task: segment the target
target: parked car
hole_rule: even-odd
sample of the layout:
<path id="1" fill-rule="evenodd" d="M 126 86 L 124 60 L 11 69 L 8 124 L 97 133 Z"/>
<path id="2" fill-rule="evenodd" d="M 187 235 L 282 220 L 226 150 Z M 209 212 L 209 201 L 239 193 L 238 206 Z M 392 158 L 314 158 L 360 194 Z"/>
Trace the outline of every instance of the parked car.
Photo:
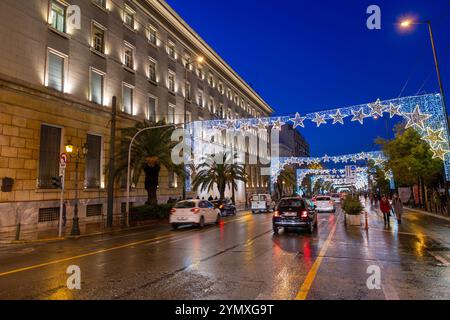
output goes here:
<path id="1" fill-rule="evenodd" d="M 267 212 L 274 210 L 275 206 L 275 202 L 272 199 L 270 194 L 255 194 L 250 197 L 251 207 L 252 213 Z"/>
<path id="2" fill-rule="evenodd" d="M 336 204 L 340 204 L 341 202 L 341 198 L 340 194 L 335 193 L 330 195 L 332 201 Z"/>
<path id="3" fill-rule="evenodd" d="M 221 218 L 221 214 L 219 209 L 214 207 L 214 206 L 211 202 L 204 200 L 195 199 L 193 200 L 186 200 L 177 202 L 171 212 L 169 220 L 171 224 L 173 229 L 177 229 L 180 225 L 196 225 L 202 228 L 205 224 L 214 223 L 218 224 Z"/>
<path id="4" fill-rule="evenodd" d="M 314 203 L 315 203 L 317 213 L 318 212 L 335 212 L 335 205 L 331 197 L 329 196 L 317 196 L 315 199 Z"/>
<path id="5" fill-rule="evenodd" d="M 311 234 L 317 228 L 318 222 L 317 214 L 314 205 L 308 200 L 296 197 L 289 197 L 287 198 L 282 198 L 277 205 L 273 215 L 273 229 L 274 233 L 278 233 L 280 228 L 300 228 L 307 229 Z"/>
<path id="6" fill-rule="evenodd" d="M 220 210 L 221 216 L 223 216 L 236 215 L 237 211 L 237 210 L 234 204 L 229 200 L 214 200 L 210 201 L 215 207 L 216 208 Z"/>

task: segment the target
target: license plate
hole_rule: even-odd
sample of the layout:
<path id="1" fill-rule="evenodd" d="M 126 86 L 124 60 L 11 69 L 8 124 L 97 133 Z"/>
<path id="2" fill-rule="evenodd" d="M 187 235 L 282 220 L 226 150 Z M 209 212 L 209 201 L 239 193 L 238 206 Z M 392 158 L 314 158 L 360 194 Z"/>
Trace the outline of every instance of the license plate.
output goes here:
<path id="1" fill-rule="evenodd" d="M 285 212 L 283 215 L 287 217 L 292 217 L 297 216 L 297 213 L 295 212 Z"/>
<path id="2" fill-rule="evenodd" d="M 187 219 L 184 217 L 178 217 L 178 221 L 183 221 Z"/>

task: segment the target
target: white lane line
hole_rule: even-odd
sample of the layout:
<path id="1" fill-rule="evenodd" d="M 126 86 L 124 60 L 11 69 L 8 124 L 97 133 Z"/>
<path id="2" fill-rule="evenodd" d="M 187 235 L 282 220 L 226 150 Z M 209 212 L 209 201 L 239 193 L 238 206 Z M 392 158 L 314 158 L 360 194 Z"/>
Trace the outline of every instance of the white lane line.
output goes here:
<path id="1" fill-rule="evenodd" d="M 443 266 L 450 266 L 450 262 L 448 261 L 443 257 L 442 256 L 432 252 L 428 251 L 426 252 L 428 253 L 432 256 L 437 260 L 442 263 Z"/>

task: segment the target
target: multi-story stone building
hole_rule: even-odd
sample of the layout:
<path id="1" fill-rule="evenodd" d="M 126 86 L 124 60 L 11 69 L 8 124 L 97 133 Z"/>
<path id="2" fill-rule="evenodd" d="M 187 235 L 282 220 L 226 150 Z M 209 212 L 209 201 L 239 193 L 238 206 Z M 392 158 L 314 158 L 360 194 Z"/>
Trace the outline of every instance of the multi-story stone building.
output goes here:
<path id="1" fill-rule="evenodd" d="M 301 134 L 298 130 L 293 128 L 292 124 L 287 124 L 282 127 L 279 136 L 279 157 L 310 157 L 310 152 L 309 145 L 305 138 Z"/>
<path id="2" fill-rule="evenodd" d="M 36 228 L 54 226 L 57 222 L 60 191 L 52 184 L 52 178 L 58 176 L 59 156 L 68 141 L 80 149 L 86 142 L 88 151 L 79 168 L 80 221 L 100 221 L 106 213 L 107 162 L 109 149 L 112 98 L 116 96 L 118 104 L 118 121 L 117 142 L 120 138 L 120 128 L 131 126 L 144 119 L 181 124 L 184 120 L 185 97 L 187 101 L 186 121 L 220 118 L 240 118 L 266 116 L 272 113 L 270 106 L 162 0 L 1 0 L 0 5 L 0 177 L 4 182 L 0 196 L 0 229 L 12 229 L 19 219 L 24 227 Z M 181 195 L 181 184 L 173 174 L 162 169 L 158 194 L 160 201 Z M 66 170 L 66 182 L 67 218 L 70 223 L 75 195 L 75 166 L 72 160 Z M 117 184 L 115 192 L 115 214 L 120 214 L 123 205 L 125 188 Z M 146 193 L 141 181 L 132 192 L 132 202 L 143 203 Z M 249 182 L 246 193 L 256 192 L 268 184 Z"/>

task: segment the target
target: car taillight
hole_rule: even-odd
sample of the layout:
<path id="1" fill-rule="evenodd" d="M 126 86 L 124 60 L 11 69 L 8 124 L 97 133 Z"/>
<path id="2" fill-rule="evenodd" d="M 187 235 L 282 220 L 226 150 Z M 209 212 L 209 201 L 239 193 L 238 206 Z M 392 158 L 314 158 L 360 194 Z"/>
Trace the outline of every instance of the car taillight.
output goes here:
<path id="1" fill-rule="evenodd" d="M 224 207 L 223 203 L 222 205 L 219 206 L 220 209 L 223 209 Z"/>
<path id="2" fill-rule="evenodd" d="M 328 201 L 330 202 L 328 203 L 332 205 L 333 203 L 333 201 Z"/>
<path id="3" fill-rule="evenodd" d="M 170 212 L 171 212 L 171 214 L 175 213 L 176 211 L 175 207 L 174 209 L 173 207 Z"/>
<path id="4" fill-rule="evenodd" d="M 303 218 L 307 218 L 308 216 L 308 212 L 306 211 L 302 211 L 301 214 L 302 219 Z"/>
<path id="5" fill-rule="evenodd" d="M 279 217 L 280 216 L 280 212 L 277 210 L 275 211 L 274 212 L 274 217 Z"/>
<path id="6" fill-rule="evenodd" d="M 197 213 L 201 210 L 198 208 L 194 208 L 189 211 L 196 213 Z"/>

